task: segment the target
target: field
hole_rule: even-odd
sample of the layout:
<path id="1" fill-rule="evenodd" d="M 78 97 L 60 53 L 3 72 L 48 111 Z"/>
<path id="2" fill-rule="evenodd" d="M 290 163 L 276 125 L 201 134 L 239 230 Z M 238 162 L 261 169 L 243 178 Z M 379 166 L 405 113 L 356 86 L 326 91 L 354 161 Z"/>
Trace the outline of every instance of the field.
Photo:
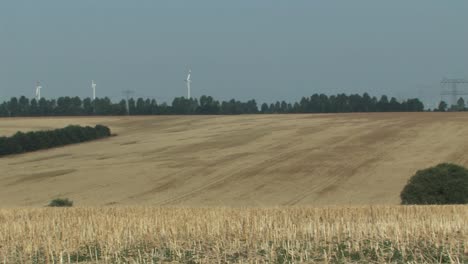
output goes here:
<path id="1" fill-rule="evenodd" d="M 417 170 L 446 161 L 468 166 L 468 124 L 468 116 L 464 113 L 375 113 L 363 114 L 204 116 L 111 117 L 79 118 L 30 118 L 0 119 L 0 135 L 11 135 L 17 131 L 39 130 L 63 127 L 70 124 L 89 125 L 108 125 L 117 136 L 101 140 L 42 151 L 0 158 L 0 262 L 7 263 L 312 263 L 468 263 L 468 206 L 399 206 L 399 193 L 408 180 Z M 65 196 L 75 202 L 75 207 L 66 209 L 43 208 L 50 200 Z"/>
<path id="2" fill-rule="evenodd" d="M 262 209 L 133 207 L 53 209 L 0 209 L 0 258 L 6 263 L 229 263 L 348 263 L 352 262 L 365 263 L 466 263 L 468 251 L 467 239 L 468 211 L 464 206 L 382 206 L 378 207 L 332 208 L 266 208 Z"/>
<path id="3" fill-rule="evenodd" d="M 370 114 L 291 115 L 199 116 L 115 117 L 81 118 L 34 118 L 0 119 L 0 135 L 10 135 L 19 130 L 24 131 L 63 127 L 69 124 L 94 125 L 98 123 L 108 125 L 117 136 L 103 140 L 33 153 L 0 158 L 0 199 L 2 207 L 43 206 L 55 197 L 69 197 L 79 206 L 202 206 L 234 206 L 257 207 L 271 206 L 394 205 L 399 204 L 399 194 L 406 182 L 418 170 L 446 161 L 468 166 L 468 141 L 464 139 L 468 133 L 468 115 L 464 113 L 374 113 Z"/>

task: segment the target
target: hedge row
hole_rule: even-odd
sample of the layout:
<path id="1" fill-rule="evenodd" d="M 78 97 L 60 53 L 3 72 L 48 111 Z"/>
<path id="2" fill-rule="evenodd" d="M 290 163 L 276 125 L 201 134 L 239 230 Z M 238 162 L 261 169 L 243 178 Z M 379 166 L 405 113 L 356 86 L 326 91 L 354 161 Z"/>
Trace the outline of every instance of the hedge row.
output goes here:
<path id="1" fill-rule="evenodd" d="M 25 132 L 27 133 L 19 132 L 10 137 L 0 137 L 0 156 L 15 154 L 45 149 L 88 141 L 108 137 L 112 134 L 108 127 L 100 125 L 96 125 L 94 128 L 88 126 L 84 127 L 73 125 L 71 125 L 64 128 L 47 131 Z"/>

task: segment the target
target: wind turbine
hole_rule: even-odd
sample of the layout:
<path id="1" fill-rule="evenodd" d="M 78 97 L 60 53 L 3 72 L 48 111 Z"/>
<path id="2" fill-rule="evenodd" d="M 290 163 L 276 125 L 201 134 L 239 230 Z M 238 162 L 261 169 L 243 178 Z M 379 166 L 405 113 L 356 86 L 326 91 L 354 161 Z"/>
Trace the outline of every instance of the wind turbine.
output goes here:
<path id="1" fill-rule="evenodd" d="M 42 87 L 39 81 L 37 81 L 36 84 L 35 88 L 36 88 L 35 92 L 36 96 L 36 100 L 39 101 L 41 98 L 41 91 Z"/>
<path id="2" fill-rule="evenodd" d="M 93 79 L 91 85 L 92 86 L 93 94 L 93 100 L 97 99 L 96 98 L 96 84 Z"/>
<path id="3" fill-rule="evenodd" d="M 192 83 L 191 76 L 191 69 L 189 69 L 187 77 L 185 81 L 187 85 L 187 90 L 188 94 L 187 98 L 190 99 L 191 99 L 191 81 Z"/>

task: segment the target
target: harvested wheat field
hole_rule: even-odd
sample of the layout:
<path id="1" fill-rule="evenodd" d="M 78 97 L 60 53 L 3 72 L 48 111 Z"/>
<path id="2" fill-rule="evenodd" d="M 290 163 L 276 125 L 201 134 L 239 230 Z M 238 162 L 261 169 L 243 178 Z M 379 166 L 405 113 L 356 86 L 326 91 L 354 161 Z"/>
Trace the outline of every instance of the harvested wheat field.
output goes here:
<path id="1" fill-rule="evenodd" d="M 468 141 L 464 139 L 468 133 L 468 113 L 370 113 L 364 114 L 279 115 L 199 116 L 106 117 L 86 118 L 32 118 L 0 119 L 0 135 L 10 135 L 17 131 L 39 130 L 63 127 L 69 124 L 94 125 L 99 123 L 109 126 L 117 136 L 102 140 L 43 151 L 0 158 L 0 198 L 3 207 L 44 206 L 53 198 L 64 197 L 72 199 L 77 206 L 135 205 L 168 206 L 242 206 L 253 207 L 298 205 L 307 206 L 398 204 L 400 192 L 407 181 L 417 170 L 446 161 L 468 166 Z"/>
<path id="2" fill-rule="evenodd" d="M 6 263 L 235 263 L 428 263 L 466 263 L 468 251 L 467 239 L 468 213 L 465 206 L 381 206 L 377 207 L 331 208 L 266 208 L 262 209 L 208 208 L 118 207 L 55 209 L 40 208 L 22 209 L 0 209 L 0 258 Z"/>
<path id="3" fill-rule="evenodd" d="M 468 115 L 461 113 L 376 113 L 370 114 L 290 115 L 116 117 L 78 118 L 34 118 L 0 119 L 0 135 L 10 135 L 17 131 L 40 130 L 63 127 L 70 124 L 88 125 L 105 124 L 117 135 L 106 139 L 37 152 L 0 158 L 0 202 L 0 261 L 6 263 L 315 263 L 465 263 L 468 255 L 468 206 L 398 206 L 400 192 L 407 181 L 417 170 L 446 161 L 468 166 L 468 142 L 462 137 L 468 133 Z M 76 208 L 38 208 L 59 197 L 67 197 L 75 202 Z"/>

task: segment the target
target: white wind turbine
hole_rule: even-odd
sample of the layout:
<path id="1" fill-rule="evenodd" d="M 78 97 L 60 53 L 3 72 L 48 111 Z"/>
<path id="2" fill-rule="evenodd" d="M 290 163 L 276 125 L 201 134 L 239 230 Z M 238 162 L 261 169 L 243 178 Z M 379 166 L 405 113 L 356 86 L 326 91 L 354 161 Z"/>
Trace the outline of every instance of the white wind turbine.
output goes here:
<path id="1" fill-rule="evenodd" d="M 39 81 L 36 82 L 35 91 L 36 99 L 38 102 L 41 98 L 41 91 L 42 87 Z"/>
<path id="2" fill-rule="evenodd" d="M 97 99 L 96 98 L 96 84 L 93 79 L 91 85 L 92 86 L 93 94 L 93 100 Z"/>
<path id="3" fill-rule="evenodd" d="M 185 81 L 187 85 L 187 91 L 188 95 L 187 98 L 190 99 L 191 99 L 191 81 L 192 83 L 191 76 L 191 69 L 189 69 L 187 77 Z"/>

